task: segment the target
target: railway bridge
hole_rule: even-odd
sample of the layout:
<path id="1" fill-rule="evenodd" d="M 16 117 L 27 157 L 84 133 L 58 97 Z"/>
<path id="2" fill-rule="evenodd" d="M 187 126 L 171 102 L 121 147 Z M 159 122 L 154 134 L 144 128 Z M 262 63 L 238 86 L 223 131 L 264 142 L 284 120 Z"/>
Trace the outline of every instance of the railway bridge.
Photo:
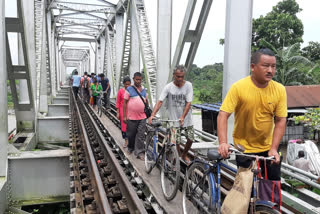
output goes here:
<path id="1" fill-rule="evenodd" d="M 152 3 L 158 14 L 148 14 L 144 0 L 121 0 L 117 1 L 97 0 L 18 0 L 10 1 L 0 0 L 0 107 L 0 213 L 27 213 L 28 207 L 38 208 L 52 204 L 66 204 L 67 213 L 182 213 L 181 186 L 175 199 L 169 202 L 164 199 L 159 182 L 159 170 L 155 170 L 150 174 L 146 174 L 143 163 L 124 151 L 119 122 L 115 115 L 114 103 L 110 111 L 103 110 L 103 117 L 98 117 L 96 113 L 90 106 L 74 96 L 68 83 L 70 69 L 77 69 L 82 76 L 85 72 L 103 73 L 109 78 L 111 89 L 111 97 L 115 97 L 124 76 L 131 76 L 139 70 L 143 73 L 149 101 L 153 107 L 165 84 L 172 79 L 172 68 L 181 63 L 189 70 L 191 69 L 209 13 L 212 12 L 212 0 L 188 0 L 177 44 L 172 44 L 172 34 L 173 0 L 159 0 Z M 226 0 L 226 19 L 223 94 L 224 96 L 233 82 L 248 75 L 251 38 L 252 0 Z M 283 204 L 283 213 L 320 213 L 320 197 L 306 188 L 294 190 L 284 182 L 282 194 Z M 199 151 L 217 147 L 217 137 L 196 129 L 196 138 L 199 143 L 195 143 L 190 155 L 196 158 Z M 303 181 L 308 185 L 320 189 L 313 176 L 304 180 L 293 167 L 285 165 L 282 172 Z M 13 105 L 16 121 L 14 130 L 8 130 L 8 91 L 12 94 Z M 223 195 L 231 188 L 234 178 L 234 174 L 223 171 Z M 149 20 L 150 15 L 157 16 L 156 39 L 152 41 Z M 182 161 L 181 174 L 183 179 L 187 167 Z M 172 45 L 176 45 L 173 54 L 171 54 Z M 190 26 L 194 18 L 195 28 Z M 200 8 L 199 12 L 195 14 L 195 8 Z M 229 127 L 232 129 L 232 118 Z"/>

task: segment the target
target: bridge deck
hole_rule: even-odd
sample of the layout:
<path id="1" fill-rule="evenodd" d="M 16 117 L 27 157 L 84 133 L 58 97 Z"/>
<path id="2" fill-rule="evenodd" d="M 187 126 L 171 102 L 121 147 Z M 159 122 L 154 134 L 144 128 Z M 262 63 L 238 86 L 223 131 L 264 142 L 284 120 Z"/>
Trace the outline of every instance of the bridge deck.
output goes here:
<path id="1" fill-rule="evenodd" d="M 148 187 L 152 194 L 163 209 L 168 213 L 182 213 L 182 196 L 181 191 L 178 191 L 176 197 L 172 201 L 168 202 L 162 194 L 162 191 L 160 183 L 160 172 L 158 168 L 154 168 L 152 172 L 149 174 L 146 173 L 145 170 L 144 162 L 136 158 L 133 154 L 129 155 L 127 152 L 127 150 L 122 147 L 124 143 L 124 139 L 122 138 L 121 131 L 107 116 L 103 114 L 101 118 L 101 121 L 108 130 L 110 134 L 111 134 L 115 141 L 120 147 L 130 162 L 144 182 Z"/>

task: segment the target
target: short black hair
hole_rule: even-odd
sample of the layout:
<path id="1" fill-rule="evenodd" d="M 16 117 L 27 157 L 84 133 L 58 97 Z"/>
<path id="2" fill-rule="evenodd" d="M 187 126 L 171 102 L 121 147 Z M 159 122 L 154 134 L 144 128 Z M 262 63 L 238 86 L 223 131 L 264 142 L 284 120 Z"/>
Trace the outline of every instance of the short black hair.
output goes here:
<path id="1" fill-rule="evenodd" d="M 177 65 L 174 69 L 173 74 L 174 74 L 178 71 L 182 72 L 186 72 L 186 69 L 184 65 Z"/>
<path id="2" fill-rule="evenodd" d="M 74 73 L 76 76 L 78 73 L 77 69 Z"/>
<path id="3" fill-rule="evenodd" d="M 123 84 L 125 84 L 125 82 L 129 81 L 131 84 L 131 80 L 129 76 L 125 76 L 123 80 Z"/>
<path id="4" fill-rule="evenodd" d="M 102 73 L 98 75 L 101 77 L 105 77 L 106 76 Z"/>
<path id="5" fill-rule="evenodd" d="M 88 75 L 88 73 L 86 72 L 84 72 L 84 75 Z"/>
<path id="6" fill-rule="evenodd" d="M 302 151 L 301 149 L 298 153 L 298 157 L 301 158 L 305 156 L 303 149 Z"/>
<path id="7" fill-rule="evenodd" d="M 138 77 L 142 77 L 142 74 L 139 72 L 135 72 L 133 78 Z"/>
<path id="8" fill-rule="evenodd" d="M 259 62 L 261 55 L 275 56 L 274 52 L 271 50 L 267 48 L 263 47 L 258 50 L 252 53 L 251 58 L 251 64 L 255 64 L 259 63 Z"/>

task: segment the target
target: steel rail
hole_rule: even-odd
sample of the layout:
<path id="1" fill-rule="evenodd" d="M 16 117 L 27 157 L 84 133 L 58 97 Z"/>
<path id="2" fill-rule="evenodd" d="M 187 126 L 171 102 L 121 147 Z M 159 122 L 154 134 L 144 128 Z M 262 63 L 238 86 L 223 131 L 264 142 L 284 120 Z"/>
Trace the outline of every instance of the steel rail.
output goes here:
<path id="1" fill-rule="evenodd" d="M 77 113 L 80 124 L 79 124 L 84 138 L 85 144 L 85 148 L 89 157 L 89 161 L 90 161 L 88 165 L 91 169 L 93 173 L 93 175 L 95 179 L 96 187 L 98 191 L 98 195 L 100 199 L 99 203 L 102 205 L 103 212 L 106 213 L 113 213 L 111 208 L 108 202 L 107 194 L 105 191 L 103 183 L 101 179 L 99 171 L 97 167 L 93 153 L 93 152 L 89 143 L 89 139 L 87 134 L 87 130 L 85 128 L 83 120 L 80 114 L 80 111 L 78 106 L 76 102 L 75 101 L 74 95 L 72 92 L 72 98 L 75 105 L 76 110 L 77 108 Z"/>
<path id="2" fill-rule="evenodd" d="M 110 160 L 107 162 L 112 165 L 114 175 L 116 178 L 120 188 L 122 195 L 124 195 L 127 200 L 128 206 L 130 213 L 138 213 L 147 214 L 147 210 L 146 210 L 142 201 L 138 196 L 130 182 L 128 181 L 127 177 L 124 172 L 118 161 L 108 144 L 96 123 L 87 108 L 88 107 L 83 104 L 84 110 L 87 115 L 89 119 L 91 124 L 96 131 L 101 140 L 103 144 L 104 148 L 108 155 L 105 157 Z"/>

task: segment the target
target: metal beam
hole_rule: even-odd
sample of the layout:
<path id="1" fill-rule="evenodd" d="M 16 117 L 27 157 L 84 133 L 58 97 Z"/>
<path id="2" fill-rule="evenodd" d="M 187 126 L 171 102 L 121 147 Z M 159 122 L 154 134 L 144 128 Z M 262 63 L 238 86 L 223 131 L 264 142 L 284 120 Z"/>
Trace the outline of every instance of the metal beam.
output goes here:
<path id="1" fill-rule="evenodd" d="M 60 196 L 69 196 L 69 192 L 70 178 L 69 174 L 70 170 L 69 165 L 69 158 L 70 152 L 67 148 L 66 150 L 36 151 L 27 151 L 23 152 L 18 156 L 9 157 L 9 182 L 11 189 L 8 197 L 16 201 L 26 200 L 30 201 L 36 199 L 47 199 Z"/>
<path id="2" fill-rule="evenodd" d="M 0 112 L 0 119 L 1 117 L 0 124 L 0 177 L 6 177 L 7 173 L 7 156 L 8 134 L 8 112 L 7 89 L 7 78 L 6 53 L 7 55 L 6 48 L 5 24 L 5 0 L 0 0 L 0 37 L 0 67 L 1 65 L 0 72 L 0 76 L 3 78 L 0 78 L 0 107 L 1 105 Z M 0 192 L 2 188 L 2 185 L 0 185 Z"/>
<path id="3" fill-rule="evenodd" d="M 158 99 L 168 79 L 171 68 L 171 49 L 172 27 L 172 0 L 158 0 L 158 12 L 157 21 L 158 25 L 157 34 L 157 81 L 156 98 Z"/>
<path id="4" fill-rule="evenodd" d="M 253 0 L 245 0 L 239 1 L 227 0 L 226 11 L 226 20 L 224 53 L 223 90 L 223 100 L 226 95 L 229 89 L 234 82 L 249 75 L 250 56 L 251 48 L 252 20 L 252 10 Z M 233 139 L 232 136 L 233 131 L 234 119 L 233 114 L 228 121 L 228 142 L 231 143 Z"/>
<path id="5" fill-rule="evenodd" d="M 172 69 L 170 71 L 168 82 L 172 81 L 172 74 L 173 68 L 179 64 L 184 64 L 188 72 L 192 67 L 192 66 L 202 34 L 211 6 L 212 0 L 203 1 L 201 11 L 197 23 L 195 30 L 189 30 L 191 22 L 194 15 L 195 5 L 196 7 L 197 0 L 189 0 L 185 15 L 181 29 L 175 52 L 173 59 L 172 65 Z M 191 43 L 185 63 L 180 63 L 181 58 L 186 42 Z"/>
<path id="6" fill-rule="evenodd" d="M 11 29 L 16 29 L 19 36 L 17 41 L 19 49 L 18 50 L 18 65 L 12 65 L 11 52 L 16 50 L 10 50 L 8 35 L 6 35 L 7 39 L 6 43 L 7 63 L 7 70 L 15 108 L 17 121 L 17 130 L 20 131 L 26 129 L 35 130 L 36 123 L 35 122 L 35 106 L 33 96 L 34 91 L 32 85 L 32 69 L 30 69 L 33 63 L 29 63 L 33 58 L 34 54 L 33 50 L 34 44 L 32 39 L 27 39 L 34 35 L 32 24 L 28 22 L 33 21 L 32 15 L 33 17 L 33 4 L 23 5 L 23 1 L 19 0 L 17 2 L 17 12 L 18 16 L 15 20 L 16 27 L 12 27 L 13 23 L 10 23 L 10 19 L 5 23 L 11 25 Z M 18 95 L 17 91 L 16 80 L 22 80 L 20 84 L 20 90 L 23 92 Z M 29 115 L 27 117 L 22 116 L 23 112 Z"/>

